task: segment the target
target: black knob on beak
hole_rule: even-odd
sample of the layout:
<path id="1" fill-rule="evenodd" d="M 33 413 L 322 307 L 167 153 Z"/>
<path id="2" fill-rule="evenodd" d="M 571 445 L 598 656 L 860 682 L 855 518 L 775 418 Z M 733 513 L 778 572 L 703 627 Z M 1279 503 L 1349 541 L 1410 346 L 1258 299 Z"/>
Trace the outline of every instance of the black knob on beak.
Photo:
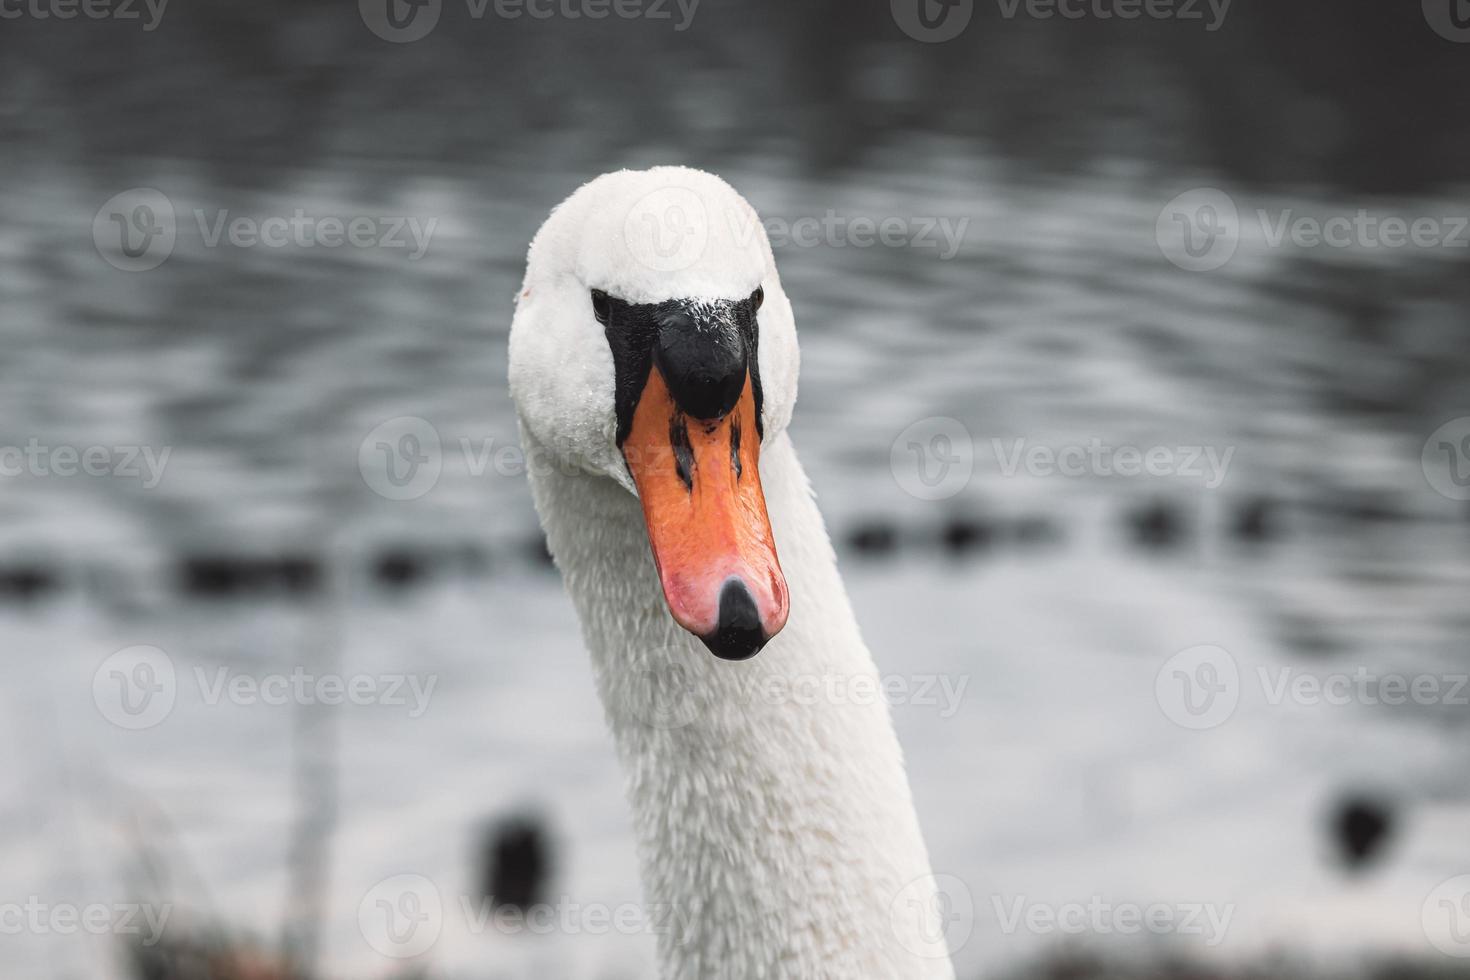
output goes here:
<path id="1" fill-rule="evenodd" d="M 723 318 L 697 316 L 691 307 L 659 311 L 654 357 L 675 402 L 682 411 L 697 419 L 720 419 L 732 410 L 744 386 L 747 358 L 741 334 L 733 322 L 723 322 Z"/>
<path id="2" fill-rule="evenodd" d="M 751 658 L 761 650 L 768 640 L 763 631 L 755 601 L 746 585 L 737 578 L 730 578 L 721 589 L 718 626 L 714 632 L 700 638 L 714 655 L 724 660 L 739 661 Z"/>

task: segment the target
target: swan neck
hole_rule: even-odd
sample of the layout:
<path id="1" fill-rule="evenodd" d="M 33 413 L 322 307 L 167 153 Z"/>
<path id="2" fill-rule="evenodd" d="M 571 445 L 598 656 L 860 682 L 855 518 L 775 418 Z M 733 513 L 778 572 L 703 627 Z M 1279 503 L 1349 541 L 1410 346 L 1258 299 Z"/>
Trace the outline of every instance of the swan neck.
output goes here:
<path id="1" fill-rule="evenodd" d="M 839 577 L 830 542 L 789 439 L 783 432 L 762 450 L 759 467 L 776 543 L 791 593 L 787 626 L 752 661 L 720 662 L 671 619 L 663 599 L 636 498 L 606 477 L 550 472 L 532 473 L 532 487 L 552 551 L 578 611 L 597 686 L 621 761 L 634 817 L 645 901 L 669 927 L 657 936 L 664 980 L 796 976 L 852 976 L 949 980 L 953 975 L 934 924 L 933 880 L 886 701 L 855 692 L 883 690 Z"/>

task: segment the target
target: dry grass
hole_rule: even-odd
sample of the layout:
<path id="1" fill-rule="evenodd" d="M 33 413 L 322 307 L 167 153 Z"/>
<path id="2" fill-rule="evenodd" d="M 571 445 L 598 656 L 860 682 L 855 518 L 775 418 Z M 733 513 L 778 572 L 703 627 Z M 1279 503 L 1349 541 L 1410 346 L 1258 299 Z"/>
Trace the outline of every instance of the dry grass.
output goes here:
<path id="1" fill-rule="evenodd" d="M 130 947 L 132 975 L 137 980 L 311 980 L 307 976 L 293 969 L 279 957 L 254 944 L 217 935 L 180 940 L 169 938 L 155 945 Z"/>

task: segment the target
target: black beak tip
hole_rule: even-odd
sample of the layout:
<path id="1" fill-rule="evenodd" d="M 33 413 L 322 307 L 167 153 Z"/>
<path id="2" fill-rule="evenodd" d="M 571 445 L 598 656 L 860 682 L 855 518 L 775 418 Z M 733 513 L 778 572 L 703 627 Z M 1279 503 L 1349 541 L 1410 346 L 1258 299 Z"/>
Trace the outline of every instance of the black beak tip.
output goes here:
<path id="1" fill-rule="evenodd" d="M 718 626 L 714 632 L 699 638 L 717 658 L 729 661 L 745 661 L 759 653 L 769 639 L 763 631 L 755 601 L 746 585 L 738 579 L 732 578 L 721 589 Z"/>

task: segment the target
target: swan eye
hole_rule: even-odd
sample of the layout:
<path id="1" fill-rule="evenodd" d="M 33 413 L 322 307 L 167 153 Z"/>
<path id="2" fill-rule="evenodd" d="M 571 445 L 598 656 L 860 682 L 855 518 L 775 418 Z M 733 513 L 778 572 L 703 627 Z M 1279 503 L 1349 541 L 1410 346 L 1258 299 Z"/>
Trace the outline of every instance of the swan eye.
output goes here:
<path id="1" fill-rule="evenodd" d="M 751 308 L 753 313 L 759 310 L 763 302 L 764 296 L 764 292 L 763 287 L 758 287 L 752 294 L 750 298 Z"/>
<path id="2" fill-rule="evenodd" d="M 611 311 L 611 301 L 607 293 L 598 289 L 591 289 L 591 298 L 594 315 L 600 324 L 607 326 Z"/>

